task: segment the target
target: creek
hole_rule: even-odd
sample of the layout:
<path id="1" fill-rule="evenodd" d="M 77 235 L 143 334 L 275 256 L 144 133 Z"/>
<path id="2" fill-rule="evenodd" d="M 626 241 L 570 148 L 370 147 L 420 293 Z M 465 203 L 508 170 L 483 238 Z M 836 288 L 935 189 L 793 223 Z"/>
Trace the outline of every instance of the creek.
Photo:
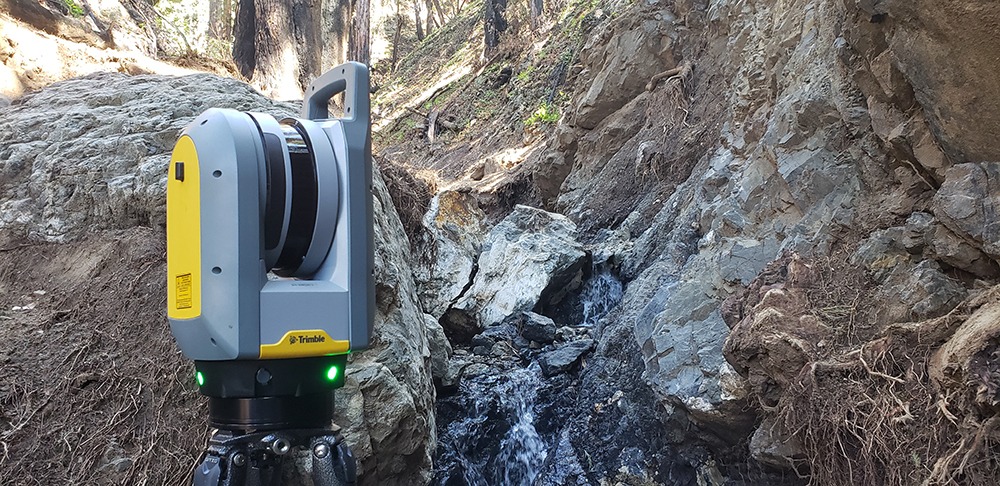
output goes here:
<path id="1" fill-rule="evenodd" d="M 567 298 L 568 302 L 558 308 L 562 316 L 552 316 L 556 322 L 574 324 L 560 328 L 555 342 L 544 346 L 530 342 L 518 335 L 516 329 L 499 330 L 492 335 L 510 338 L 496 340 L 490 347 L 473 345 L 473 350 L 457 349 L 455 359 L 461 362 L 463 377 L 457 388 L 439 395 L 437 404 L 438 418 L 438 446 L 433 483 L 437 485 L 498 485 L 521 486 L 540 484 L 563 484 L 566 477 L 583 477 L 584 469 L 576 460 L 568 460 L 561 451 L 571 447 L 563 418 L 576 403 L 579 392 L 578 364 L 564 372 L 553 372 L 551 364 L 546 369 L 542 364 L 554 362 L 556 354 L 592 341 L 592 327 L 622 300 L 623 284 L 607 269 L 597 267 L 578 292 Z"/>

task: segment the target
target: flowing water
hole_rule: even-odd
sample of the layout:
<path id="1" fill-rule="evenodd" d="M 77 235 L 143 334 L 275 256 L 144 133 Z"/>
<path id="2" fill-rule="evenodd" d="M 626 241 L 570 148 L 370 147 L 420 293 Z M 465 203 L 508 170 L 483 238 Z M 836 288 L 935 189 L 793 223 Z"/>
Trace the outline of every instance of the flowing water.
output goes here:
<path id="1" fill-rule="evenodd" d="M 438 399 L 438 449 L 434 482 L 438 485 L 494 485 L 527 486 L 538 483 L 544 470 L 557 475 L 559 467 L 545 468 L 546 460 L 552 458 L 560 444 L 560 438 L 567 440 L 559 425 L 560 408 L 567 405 L 552 403 L 554 396 L 571 404 L 573 397 L 564 392 L 570 379 L 563 375 L 550 378 L 544 377 L 536 360 L 537 353 L 521 350 L 522 359 L 503 362 L 499 360 L 484 373 L 481 368 L 476 376 L 463 378 L 456 392 Z M 598 269 L 580 291 L 576 308 L 582 313 L 576 327 L 590 328 L 622 299 L 622 284 L 607 270 Z M 541 420 L 544 413 L 551 420 Z"/>
<path id="2" fill-rule="evenodd" d="M 446 432 L 439 437 L 439 467 L 450 466 L 439 478 L 439 484 L 499 485 L 531 485 L 547 456 L 547 446 L 535 426 L 535 398 L 543 379 L 537 363 L 524 368 L 516 369 L 502 375 L 483 375 L 464 381 L 458 394 L 459 407 L 465 409 L 466 416 L 453 421 L 446 428 Z"/>
<path id="3" fill-rule="evenodd" d="M 579 299 L 583 309 L 582 326 L 592 327 L 616 305 L 620 302 L 623 296 L 623 285 L 608 269 L 599 269 L 584 285 Z"/>

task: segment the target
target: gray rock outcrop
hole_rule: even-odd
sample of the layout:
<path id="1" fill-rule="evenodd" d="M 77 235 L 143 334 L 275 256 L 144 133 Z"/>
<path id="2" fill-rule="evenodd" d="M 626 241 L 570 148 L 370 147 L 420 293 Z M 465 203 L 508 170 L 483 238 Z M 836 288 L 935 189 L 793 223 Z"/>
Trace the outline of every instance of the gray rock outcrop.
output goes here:
<path id="1" fill-rule="evenodd" d="M 23 98 L 6 110 L 0 122 L 0 213 L 0 228 L 6 236 L 59 242 L 74 238 L 88 231 L 143 226 L 161 227 L 165 224 L 165 168 L 178 133 L 191 119 L 210 107 L 266 112 L 279 116 L 295 115 L 294 107 L 276 103 L 257 94 L 248 85 L 206 74 L 183 77 L 130 76 L 114 73 L 100 73 L 58 83 L 49 88 Z"/>
<path id="2" fill-rule="evenodd" d="M 874 279 L 838 283 L 853 292 L 869 292 L 879 304 L 863 310 L 875 329 L 909 321 L 942 319 L 998 277 L 996 145 L 983 138 L 997 122 L 997 84 L 971 72 L 977 65 L 996 69 L 996 36 L 988 35 L 1000 13 L 996 6 L 961 0 L 942 3 L 798 0 L 780 6 L 767 2 L 675 2 L 676 32 L 662 31 L 670 41 L 669 56 L 640 49 L 614 60 L 602 57 L 620 43 L 599 41 L 622 27 L 661 19 L 652 11 L 632 8 L 594 31 L 581 56 L 585 67 L 574 95 L 573 110 L 556 131 L 535 177 L 562 179 L 539 182 L 539 192 L 601 242 L 595 253 L 613 253 L 627 287 L 616 315 L 597 326 L 598 343 L 628 331 L 641 351 L 646 383 L 668 408 L 667 416 L 687 418 L 735 442 L 749 437 L 759 416 L 774 418 L 746 398 L 763 399 L 763 407 L 773 406 L 804 366 L 829 356 L 835 320 L 851 302 L 819 311 L 818 283 L 792 283 L 769 273 L 770 264 L 783 257 L 830 259 L 841 277 L 854 273 Z M 645 90 L 624 88 L 613 103 L 594 104 L 594 92 L 604 85 L 606 69 L 645 63 L 663 70 L 685 62 L 693 63 L 693 78 Z M 789 443 L 786 431 L 758 429 L 752 447 L 756 458 L 781 468 L 804 458 L 802 446 Z M 750 304 L 733 319 L 722 302 L 734 294 Z M 591 361 L 599 363 L 614 352 L 599 344 Z M 550 195 L 555 182 L 562 182 L 558 195 Z"/>
<path id="3" fill-rule="evenodd" d="M 182 127 L 207 107 L 219 107 L 266 112 L 278 117 L 295 114 L 291 107 L 267 100 L 242 83 L 209 75 L 177 77 L 98 74 L 55 84 L 0 111 L 0 244 L 24 240 L 69 241 L 104 230 L 144 226 L 160 229 L 165 225 L 165 181 L 171 149 Z M 375 339 L 370 350 L 352 356 L 344 388 L 336 393 L 337 421 L 357 457 L 364 484 L 417 484 L 429 481 L 434 440 L 434 391 L 431 379 L 432 368 L 441 375 L 446 364 L 432 362 L 432 355 L 447 355 L 451 350 L 436 320 L 426 318 L 419 305 L 410 267 L 410 247 L 383 181 L 375 171 L 376 301 Z"/>
<path id="4" fill-rule="evenodd" d="M 577 102 L 575 109 L 574 124 L 586 129 L 592 129 L 603 119 L 620 108 L 642 91 L 650 77 L 674 66 L 673 47 L 675 32 L 671 25 L 675 19 L 670 11 L 662 10 L 650 15 L 628 15 L 622 17 L 600 35 L 592 37 L 584 48 L 581 60 L 585 69 L 591 71 L 592 80 L 586 92 Z"/>

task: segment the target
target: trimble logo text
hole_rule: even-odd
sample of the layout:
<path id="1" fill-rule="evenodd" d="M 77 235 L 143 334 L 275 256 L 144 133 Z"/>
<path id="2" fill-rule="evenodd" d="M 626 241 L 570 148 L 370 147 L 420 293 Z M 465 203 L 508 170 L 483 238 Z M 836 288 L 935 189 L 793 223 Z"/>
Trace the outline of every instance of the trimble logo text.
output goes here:
<path id="1" fill-rule="evenodd" d="M 322 335 L 298 335 L 296 336 L 292 336 L 288 339 L 290 344 L 296 344 L 319 343 L 325 343 L 326 337 Z"/>

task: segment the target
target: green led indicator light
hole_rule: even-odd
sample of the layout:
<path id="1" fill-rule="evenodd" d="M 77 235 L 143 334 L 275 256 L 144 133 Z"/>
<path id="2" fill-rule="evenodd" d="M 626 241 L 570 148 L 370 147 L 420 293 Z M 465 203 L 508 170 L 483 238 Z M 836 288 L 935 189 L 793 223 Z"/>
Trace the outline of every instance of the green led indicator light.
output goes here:
<path id="1" fill-rule="evenodd" d="M 197 371 L 195 376 L 197 384 L 200 386 L 204 386 L 205 380 L 204 376 L 201 371 Z"/>
<path id="2" fill-rule="evenodd" d="M 329 381 L 333 381 L 336 380 L 339 374 L 339 368 L 335 365 L 329 368 L 326 374 L 326 376 Z"/>

